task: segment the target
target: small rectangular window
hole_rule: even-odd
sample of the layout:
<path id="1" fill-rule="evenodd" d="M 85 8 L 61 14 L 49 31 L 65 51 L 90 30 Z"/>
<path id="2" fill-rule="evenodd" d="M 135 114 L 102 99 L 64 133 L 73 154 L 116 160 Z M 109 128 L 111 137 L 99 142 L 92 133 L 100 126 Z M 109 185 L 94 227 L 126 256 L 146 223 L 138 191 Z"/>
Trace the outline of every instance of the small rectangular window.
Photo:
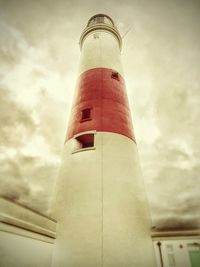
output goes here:
<path id="1" fill-rule="evenodd" d="M 82 111 L 81 118 L 81 122 L 84 121 L 91 120 L 91 108 L 87 108 L 83 110 Z"/>
<path id="2" fill-rule="evenodd" d="M 118 72 L 113 71 L 111 77 L 111 78 L 115 79 L 119 81 L 119 76 Z"/>
<path id="3" fill-rule="evenodd" d="M 88 134 L 83 134 L 76 137 L 75 140 L 75 145 L 74 152 L 81 151 L 82 149 L 86 149 L 89 148 L 94 149 L 94 133 L 86 133 Z"/>
<path id="4" fill-rule="evenodd" d="M 175 267 L 176 266 L 174 254 L 173 245 L 168 244 L 166 247 L 167 248 L 168 256 L 168 262 L 170 267 Z"/>
<path id="5" fill-rule="evenodd" d="M 81 144 L 81 148 L 93 147 L 94 145 L 94 134 L 84 134 L 86 135 L 82 135 L 78 137 L 77 138 L 77 139 L 80 143 Z"/>
<path id="6" fill-rule="evenodd" d="M 104 23 L 104 17 L 103 16 L 99 16 L 95 18 L 97 23 Z"/>

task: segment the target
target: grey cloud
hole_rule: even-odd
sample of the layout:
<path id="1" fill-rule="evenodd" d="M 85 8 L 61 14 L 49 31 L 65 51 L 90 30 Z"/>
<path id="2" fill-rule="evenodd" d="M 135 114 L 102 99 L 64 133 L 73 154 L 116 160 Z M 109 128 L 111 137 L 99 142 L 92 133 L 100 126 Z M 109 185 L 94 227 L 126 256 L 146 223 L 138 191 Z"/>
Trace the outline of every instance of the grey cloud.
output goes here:
<path id="1" fill-rule="evenodd" d="M 191 136 L 191 131 L 196 137 L 198 134 L 198 130 L 195 126 L 195 122 L 200 114 L 200 110 L 198 108 L 194 114 L 195 107 L 196 108 L 192 99 L 199 97 L 199 92 L 193 90 L 193 88 L 186 88 L 188 89 L 177 87 L 179 88 L 172 88 L 162 92 L 162 95 L 157 94 L 157 98 L 155 103 L 156 111 L 158 112 L 157 119 L 157 123 L 165 136 L 166 138 L 168 134 L 170 139 L 172 137 L 187 138 L 194 138 L 194 136 Z"/>
<path id="2" fill-rule="evenodd" d="M 39 132 L 44 136 L 50 146 L 52 153 L 59 154 L 61 150 L 64 143 L 64 138 L 66 130 L 66 116 L 63 110 L 67 110 L 67 107 L 64 101 L 63 103 L 57 101 L 48 95 L 48 93 L 44 90 L 42 90 L 40 99 L 40 103 L 42 103 L 42 107 L 38 109 L 40 120 Z"/>
<path id="3" fill-rule="evenodd" d="M 154 143 L 146 149 L 142 148 L 141 151 L 143 161 L 143 170 L 147 188 L 148 195 L 152 213 L 153 224 L 160 229 L 169 229 L 196 228 L 200 226 L 200 209 L 199 190 L 200 178 L 199 174 L 200 168 L 200 153 L 199 130 L 196 126 L 200 113 L 198 106 L 198 102 L 193 99 L 199 99 L 199 93 L 196 89 L 191 91 L 182 87 L 176 87 L 172 89 L 163 88 L 163 90 L 154 91 L 153 103 L 155 106 L 153 114 L 160 132 L 160 136 L 156 139 Z"/>
<path id="4" fill-rule="evenodd" d="M 31 191 L 29 197 L 23 196 L 21 196 L 21 203 L 45 214 L 49 214 L 51 210 L 51 205 L 53 198 L 55 192 L 54 191 L 55 179 L 57 175 L 58 170 L 58 166 L 56 165 L 50 164 L 46 164 L 42 162 L 39 162 L 41 163 L 36 165 L 32 164 L 26 171 L 26 175 L 29 176 L 29 180 Z"/>
<path id="5" fill-rule="evenodd" d="M 20 201 L 21 196 L 28 197 L 29 197 L 30 193 L 30 187 L 26 181 L 22 178 L 19 166 L 14 160 L 4 160 L 0 162 L 1 163 L 0 176 L 1 185 L 0 190 L 0 195 L 8 198 L 14 201 Z"/>
<path id="6" fill-rule="evenodd" d="M 14 101 L 11 93 L 7 90 L 1 88 L 0 93 L 1 106 L 0 107 L 0 119 L 1 123 L 0 134 L 0 138 L 1 150 L 3 158 L 0 162 L 1 166 L 0 173 L 0 178 L 1 186 L 0 195 L 1 195 L 44 213 L 50 212 L 50 206 L 53 194 L 53 190 L 58 167 L 58 163 L 54 163 L 54 164 L 46 162 L 38 156 L 32 156 L 31 153 L 26 155 L 21 154 L 21 150 L 31 139 L 35 135 L 39 133 L 41 134 L 50 142 L 52 151 L 59 153 L 59 149 L 53 149 L 55 140 L 59 134 L 54 132 L 54 127 L 47 128 L 53 115 L 50 114 L 48 120 L 46 114 L 42 119 L 47 123 L 43 123 L 44 129 L 38 123 L 37 126 L 32 118 L 30 110 L 25 109 Z M 7 154 L 7 149 L 15 149 L 15 155 L 11 158 Z"/>
<path id="7" fill-rule="evenodd" d="M 0 133 L 0 145 L 3 146 L 12 147 L 19 146 L 24 143 L 27 139 L 29 137 L 33 134 L 36 128 L 35 122 L 33 120 L 30 114 L 31 114 L 30 111 L 25 110 L 24 108 L 20 106 L 14 101 L 13 101 L 11 96 L 8 90 L 0 88 L 0 103 L 1 101 L 0 110 L 0 120 L 1 124 Z"/>
<path id="8" fill-rule="evenodd" d="M 195 229 L 199 228 L 200 221 L 199 218 L 194 218 L 194 216 L 192 216 L 189 218 L 177 218 L 177 215 L 172 217 L 167 217 L 167 216 L 165 213 L 162 218 L 159 218 L 159 220 L 155 220 L 155 222 L 154 222 L 156 225 L 154 229 L 157 230 L 186 230 Z"/>
<path id="9" fill-rule="evenodd" d="M 21 58 L 23 55 L 24 50 L 26 47 L 26 43 L 23 34 L 17 30 L 13 27 L 12 27 L 6 22 L 5 17 L 0 15 L 0 31 L 1 35 L 0 40 L 0 58 L 1 62 L 5 65 L 9 65 L 10 68 L 12 68 L 14 64 L 18 64 L 20 62 Z"/>
<path id="10" fill-rule="evenodd" d="M 178 167 L 173 167 L 169 164 L 168 166 L 162 167 L 150 186 L 151 195 L 150 193 L 152 213 L 154 224 L 158 227 L 163 227 L 167 225 L 172 228 L 175 227 L 172 223 L 183 225 L 187 225 L 189 220 L 190 222 L 188 228 L 193 222 L 196 227 L 200 225 L 200 220 L 199 216 L 200 210 L 199 187 L 198 186 L 200 182 L 199 172 L 200 170 L 200 166 L 197 166 L 191 169 L 182 169 Z M 170 220 L 172 222 L 169 224 Z M 158 203 L 158 199 L 160 200 Z"/>
<path id="11" fill-rule="evenodd" d="M 39 78 L 42 82 L 40 84 L 44 84 L 45 79 L 49 73 L 48 69 L 43 68 L 31 62 L 27 72 L 31 83 L 36 85 L 26 89 L 36 89 L 33 95 L 40 94 L 37 110 L 34 110 L 35 107 L 30 108 L 26 105 L 22 105 L 15 97 L 16 92 L 22 93 L 26 84 L 13 83 L 8 80 L 4 79 L 3 84 L 0 89 L 0 119 L 1 123 L 0 134 L 0 150 L 2 154 L 0 162 L 1 166 L 0 177 L 1 188 L 0 193 L 1 195 L 44 213 L 50 212 L 50 207 L 56 175 L 58 167 L 58 162 L 53 163 L 46 160 L 39 156 L 35 156 L 31 151 L 22 152 L 26 147 L 30 143 L 39 136 L 49 148 L 49 157 L 56 157 L 60 150 L 56 147 L 63 144 L 59 142 L 59 129 L 61 128 L 58 122 L 62 120 L 64 114 L 59 115 L 59 107 L 63 107 L 61 103 L 58 105 L 57 101 L 48 95 L 50 94 L 43 88 L 37 88 Z M 7 65 L 9 64 L 10 68 L 8 73 L 12 71 L 11 79 L 15 79 L 17 71 L 22 65 L 24 60 L 32 60 L 27 52 L 34 52 L 37 57 L 37 51 L 32 49 L 30 44 L 28 44 L 20 30 L 3 21 L 1 29 L 4 34 L 0 37 L 1 47 L 0 54 L 3 58 L 1 71 L 5 78 L 7 74 Z M 56 102 L 58 107 L 56 108 Z"/>
<path id="12" fill-rule="evenodd" d="M 27 206 L 38 211 L 48 214 L 50 211 L 50 206 L 54 190 L 55 177 L 58 169 L 56 165 L 46 165 L 37 158 L 30 157 L 26 157 L 19 154 L 12 160 L 5 159 L 1 161 L 0 179 L 1 183 L 0 191 L 0 195 L 7 198 Z M 46 180 L 48 176 L 49 180 Z"/>

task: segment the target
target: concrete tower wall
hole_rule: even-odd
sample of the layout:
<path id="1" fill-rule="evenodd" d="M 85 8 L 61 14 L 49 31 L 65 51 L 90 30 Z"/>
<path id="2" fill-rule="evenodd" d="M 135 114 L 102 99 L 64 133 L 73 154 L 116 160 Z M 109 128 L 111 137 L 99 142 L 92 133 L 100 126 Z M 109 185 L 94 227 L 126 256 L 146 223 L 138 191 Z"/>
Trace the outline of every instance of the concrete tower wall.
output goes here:
<path id="1" fill-rule="evenodd" d="M 132 140 L 124 136 L 117 134 L 97 132 L 95 135 L 94 149 L 79 151 L 74 150 L 76 140 L 70 139 L 66 144 L 63 153 L 63 163 L 60 174 L 61 177 L 57 199 L 57 214 L 56 218 L 58 222 L 57 232 L 57 236 L 54 266 L 65 266 L 65 263 L 70 264 L 66 266 L 120 266 L 132 266 L 151 267 L 155 266 L 151 240 L 149 231 L 150 223 L 146 206 L 146 202 L 143 184 L 141 178 L 141 172 L 137 155 L 137 148 Z"/>
<path id="2" fill-rule="evenodd" d="M 155 267 L 153 247 L 150 235 L 150 221 L 146 202 L 144 185 L 139 164 L 137 149 L 133 132 L 129 108 L 122 71 L 120 56 L 120 38 L 114 26 L 108 29 L 105 24 L 85 28 L 87 32 L 81 36 L 82 57 L 81 57 L 80 72 L 63 154 L 63 161 L 60 172 L 56 205 L 55 217 L 58 222 L 56 246 L 54 256 L 54 267 L 62 266 L 79 267 L 127 267 L 131 266 L 140 267 Z M 90 116 L 86 119 L 82 118 L 84 109 L 90 109 Z"/>
<path id="3" fill-rule="evenodd" d="M 95 32 L 91 32 L 84 40 L 81 51 L 81 56 L 79 72 L 82 73 L 90 69 L 97 68 L 105 68 L 112 69 L 117 71 L 122 75 L 123 75 L 123 71 L 121 61 L 121 59 L 119 43 L 116 37 L 110 32 L 102 30 L 96 30 Z"/>

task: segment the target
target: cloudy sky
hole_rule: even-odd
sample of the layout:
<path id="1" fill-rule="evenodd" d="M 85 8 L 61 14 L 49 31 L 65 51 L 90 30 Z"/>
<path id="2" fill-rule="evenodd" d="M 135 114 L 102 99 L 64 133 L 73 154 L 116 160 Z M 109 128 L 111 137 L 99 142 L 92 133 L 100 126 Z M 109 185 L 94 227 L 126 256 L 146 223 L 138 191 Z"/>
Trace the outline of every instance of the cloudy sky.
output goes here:
<path id="1" fill-rule="evenodd" d="M 197 227 L 200 223 L 200 196 L 199 192 L 200 180 L 200 129 L 199 125 L 200 111 L 199 103 L 200 89 L 200 2 L 193 0 L 130 0 L 84 1 L 56 0 L 0 0 L 0 143 L 0 188 L 1 194 L 49 215 L 57 175 L 61 159 L 61 154 L 73 92 L 77 75 L 80 52 L 78 43 L 80 35 L 89 18 L 96 13 L 105 13 L 113 18 L 123 38 L 122 58 L 127 88 L 145 183 L 151 210 L 153 224 L 160 228 Z"/>

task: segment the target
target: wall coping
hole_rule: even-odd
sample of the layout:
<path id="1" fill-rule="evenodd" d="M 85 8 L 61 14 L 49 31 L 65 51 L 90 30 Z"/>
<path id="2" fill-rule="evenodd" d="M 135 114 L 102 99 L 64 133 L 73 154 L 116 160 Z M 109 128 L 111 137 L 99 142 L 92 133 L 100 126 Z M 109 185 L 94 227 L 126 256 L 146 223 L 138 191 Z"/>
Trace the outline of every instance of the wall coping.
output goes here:
<path id="1" fill-rule="evenodd" d="M 165 231 L 167 230 L 161 231 L 151 231 L 151 235 L 152 239 L 160 238 L 164 239 L 169 238 L 190 238 L 188 237 L 195 238 L 200 238 L 200 229 L 190 229 L 186 230 L 177 230 Z"/>
<path id="2" fill-rule="evenodd" d="M 0 221 L 3 225 L 12 226 L 14 227 L 7 227 L 9 233 L 10 232 L 16 233 L 15 228 L 19 228 L 31 232 L 55 239 L 56 235 L 56 221 L 53 219 L 29 208 L 17 203 L 3 197 L 0 197 Z M 1 227 L 0 230 L 4 231 L 5 227 Z"/>

